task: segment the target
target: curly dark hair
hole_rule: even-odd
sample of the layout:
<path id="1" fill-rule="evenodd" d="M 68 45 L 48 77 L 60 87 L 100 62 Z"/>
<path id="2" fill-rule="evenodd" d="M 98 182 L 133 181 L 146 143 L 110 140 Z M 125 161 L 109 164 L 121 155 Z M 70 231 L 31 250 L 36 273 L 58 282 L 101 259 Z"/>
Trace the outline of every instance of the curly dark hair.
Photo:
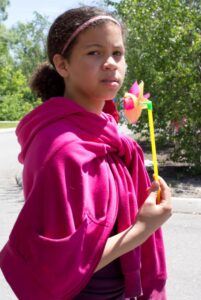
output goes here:
<path id="1" fill-rule="evenodd" d="M 69 10 L 60 15 L 54 22 L 50 28 L 47 39 L 47 54 L 49 62 L 50 63 L 46 62 L 40 65 L 33 75 L 30 81 L 30 86 L 34 94 L 42 99 L 43 102 L 55 96 L 63 96 L 65 87 L 63 78 L 58 74 L 54 67 L 53 58 L 55 54 L 61 54 L 67 59 L 70 60 L 70 56 L 72 52 L 72 50 L 78 39 L 79 35 L 73 39 L 67 49 L 62 53 L 62 51 L 66 42 L 71 36 L 77 28 L 87 21 L 92 18 L 100 15 L 107 16 L 111 16 L 114 18 L 112 15 L 104 10 L 95 7 L 85 6 Z M 91 24 L 87 27 L 92 26 L 109 21 L 106 19 L 101 19 Z M 126 32 L 124 26 L 118 21 L 121 25 L 122 30 L 122 34 L 125 41 Z"/>

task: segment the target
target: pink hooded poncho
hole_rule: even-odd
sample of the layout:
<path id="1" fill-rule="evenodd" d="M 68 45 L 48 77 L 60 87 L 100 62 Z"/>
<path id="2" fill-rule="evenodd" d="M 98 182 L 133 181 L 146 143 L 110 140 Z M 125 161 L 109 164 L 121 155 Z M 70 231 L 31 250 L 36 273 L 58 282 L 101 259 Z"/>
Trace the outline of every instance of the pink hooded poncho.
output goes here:
<path id="1" fill-rule="evenodd" d="M 8 282 L 17 296 L 21 300 L 65 300 L 72 299 L 83 289 L 90 279 L 100 260 L 107 240 L 116 221 L 119 233 L 134 223 L 139 208 L 148 195 L 146 191 L 150 183 L 144 164 L 142 151 L 138 144 L 131 139 L 119 133 L 117 125 L 112 116 L 103 113 L 99 116 L 86 111 L 72 101 L 62 97 L 56 97 L 40 105 L 22 119 L 16 131 L 22 149 L 18 159 L 24 164 L 23 179 L 25 202 L 11 233 L 8 241 L 0 254 L 0 266 Z M 165 292 L 166 268 L 161 230 L 158 230 L 140 247 L 120 257 L 121 266 L 125 281 L 125 293 L 127 297 L 140 296 L 143 291 L 142 299 L 165 300 Z"/>

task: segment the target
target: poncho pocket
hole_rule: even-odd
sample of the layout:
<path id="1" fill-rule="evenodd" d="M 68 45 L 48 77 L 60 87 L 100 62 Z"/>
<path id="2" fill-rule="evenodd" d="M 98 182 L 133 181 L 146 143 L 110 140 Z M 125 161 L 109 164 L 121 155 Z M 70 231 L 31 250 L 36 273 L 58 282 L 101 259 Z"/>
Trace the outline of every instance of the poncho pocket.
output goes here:
<path id="1" fill-rule="evenodd" d="M 83 221 L 77 229 L 72 234 L 60 239 L 43 236 L 39 234 L 31 227 L 21 226 L 21 231 L 17 236 L 12 236 L 11 241 L 8 242 L 8 246 L 11 250 L 6 256 L 6 260 L 15 261 L 15 265 L 21 268 L 21 275 L 24 279 L 20 286 L 15 287 L 16 282 L 17 270 L 5 270 L 7 279 L 19 298 L 23 300 L 27 298 L 27 294 L 29 300 L 65 300 L 72 299 L 88 282 L 93 274 L 96 267 L 101 257 L 108 234 L 109 228 L 100 221 L 100 224 L 93 222 L 89 216 L 85 215 Z M 31 286 L 31 291 L 26 290 L 26 286 Z"/>

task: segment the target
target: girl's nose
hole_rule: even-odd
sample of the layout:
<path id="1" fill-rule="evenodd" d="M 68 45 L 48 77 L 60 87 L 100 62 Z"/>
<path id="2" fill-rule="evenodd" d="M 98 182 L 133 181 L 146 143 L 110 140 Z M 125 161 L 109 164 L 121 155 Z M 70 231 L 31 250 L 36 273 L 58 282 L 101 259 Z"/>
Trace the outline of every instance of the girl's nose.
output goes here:
<path id="1" fill-rule="evenodd" d="M 117 63 L 114 58 L 115 57 L 109 56 L 105 61 L 103 65 L 103 68 L 106 69 L 116 69 L 117 67 Z"/>

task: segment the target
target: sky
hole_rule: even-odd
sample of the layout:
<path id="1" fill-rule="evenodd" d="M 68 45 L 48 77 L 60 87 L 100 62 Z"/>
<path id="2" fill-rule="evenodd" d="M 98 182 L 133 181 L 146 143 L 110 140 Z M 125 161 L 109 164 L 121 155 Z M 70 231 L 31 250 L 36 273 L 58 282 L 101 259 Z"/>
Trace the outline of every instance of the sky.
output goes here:
<path id="1" fill-rule="evenodd" d="M 24 22 L 30 21 L 34 18 L 33 13 L 35 10 L 39 13 L 44 16 L 48 16 L 49 17 L 49 21 L 52 22 L 57 16 L 65 11 L 65 10 L 79 6 L 80 3 L 84 3 L 86 5 L 97 5 L 104 2 L 101 0 L 31 0 L 33 1 L 25 0 L 10 0 L 10 4 L 7 9 L 8 14 L 8 18 L 5 23 L 6 27 L 10 27 L 14 25 L 19 21 Z"/>

